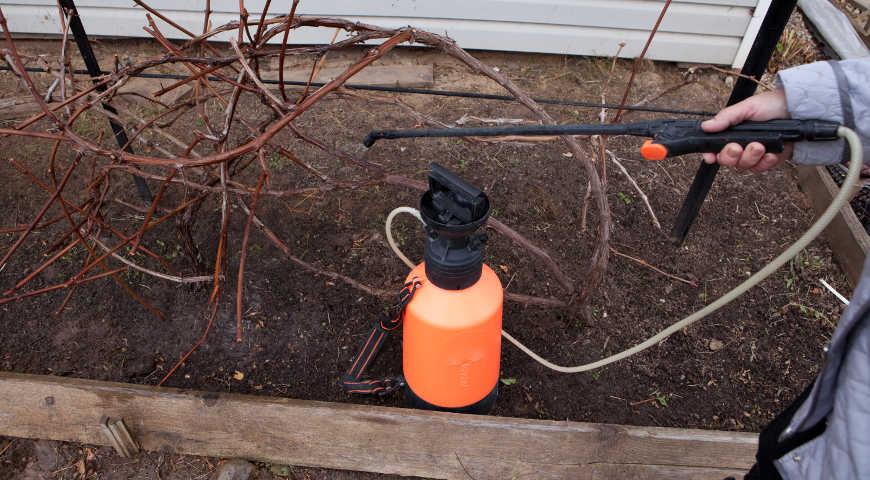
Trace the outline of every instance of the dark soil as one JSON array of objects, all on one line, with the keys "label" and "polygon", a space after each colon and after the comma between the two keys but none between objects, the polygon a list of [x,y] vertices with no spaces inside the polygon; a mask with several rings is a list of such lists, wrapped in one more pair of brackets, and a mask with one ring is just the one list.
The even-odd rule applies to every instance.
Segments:
[{"label": "dark soil", "polygon": [[[818,240],[798,259],[727,308],[638,356],[591,373],[566,375],[546,370],[507,343],[503,349],[502,376],[504,380],[494,415],[658,426],[757,431],[796,396],[814,376],[842,307],[817,281],[823,277],[846,295],[850,291],[826,244]],[[504,328],[543,356],[561,364],[581,364],[625,349],[710,302],[771,260],[808,227],[813,214],[790,165],[761,175],[723,169],[686,243],[678,248],[667,241],[667,232],[699,163],[697,155],[648,164],[637,155],[640,139],[614,138],[608,144],[648,196],[665,229],[656,230],[637,192],[612,164],[607,164],[614,247],[671,273],[698,281],[698,289],[668,278],[621,257],[611,256],[606,282],[585,316],[581,309],[548,309],[505,304]],[[230,234],[229,273],[219,313],[207,340],[165,384],[201,390],[401,406],[401,394],[381,400],[347,396],[337,384],[371,324],[387,307],[383,301],[296,268],[258,232],[252,233],[245,284],[244,341],[235,343],[234,292],[244,214],[234,210]],[[0,306],[0,370],[155,385],[204,331],[209,288],[176,285],[130,271],[125,280],[165,314],[166,320],[155,318],[108,279],[79,287],[63,314],[52,315],[66,293],[54,293]],[[572,278],[582,282],[597,212],[590,208],[590,234],[578,227],[586,181],[579,164],[558,141],[533,145],[467,143],[453,139],[384,141],[369,152],[369,159],[418,180],[424,180],[429,162],[440,162],[487,191],[497,217],[551,253]],[[383,186],[318,196],[262,201],[257,213],[302,258],[380,288],[398,288],[406,269],[390,252],[383,237],[383,220],[392,207],[417,204],[418,192]],[[479,58],[501,69],[534,95],[597,101],[611,60],[480,53]],[[394,107],[336,100],[325,102],[297,123],[306,131],[356,153],[366,132],[376,127],[413,127],[414,121]],[[89,466],[109,479],[113,471],[126,478],[197,478],[210,472],[216,460],[153,453],[128,463],[99,448]],[[489,263],[513,292],[556,297],[564,294],[544,267],[504,238],[493,234],[488,249]],[[502,102],[409,96],[405,100],[442,121],[453,122],[465,114],[489,118],[532,118],[522,107]],[[46,199],[6,162],[0,162],[0,204],[5,205],[4,225],[27,223]],[[405,49],[386,62],[435,64],[436,88],[499,92],[495,85],[471,75],[454,61],[433,52]],[[730,92],[723,74],[701,70],[698,82],[652,102],[659,105],[715,112]],[[632,95],[633,102],[650,97],[681,81],[684,71],[665,63],[644,63]],[[37,262],[54,238],[50,229],[33,237],[0,274],[0,289],[9,287]],[[194,237],[207,264],[214,260],[220,212],[216,199],[200,210]],[[23,476],[38,463],[35,443],[17,440],[0,457],[0,477]],[[45,176],[47,144],[0,137],[1,156],[17,158]],[[171,224],[146,236],[146,244],[191,272]],[[287,146],[318,168],[342,179],[359,173],[288,137]],[[80,267],[86,254],[78,248],[32,283],[32,289],[64,281]],[[317,184],[298,167],[276,161],[271,166],[275,188]],[[398,336],[390,342],[373,368],[372,375],[400,372],[401,348]],[[420,228],[403,218],[396,229],[410,258],[421,257]],[[153,44],[131,42],[100,42],[99,53],[154,52]],[[596,121],[598,111],[547,107],[560,122]],[[630,62],[618,61],[606,98],[618,101],[628,77]],[[108,214],[132,232],[142,215],[115,203]],[[83,446],[60,445],[62,460],[48,469],[64,468],[88,453]],[[136,202],[128,176],[113,176],[113,196]],[[14,77],[0,74],[1,96],[23,96]],[[318,470],[295,469],[294,478],[339,478]],[[57,43],[31,42],[28,51],[53,51]],[[0,251],[5,251],[17,237],[0,234]],[[85,126],[104,131],[103,120],[95,117]],[[625,121],[655,118],[650,114],[631,113]],[[180,192],[172,192],[167,204],[178,202]],[[346,59],[337,54],[328,61],[339,64]],[[271,478],[265,465],[259,478]]]}]

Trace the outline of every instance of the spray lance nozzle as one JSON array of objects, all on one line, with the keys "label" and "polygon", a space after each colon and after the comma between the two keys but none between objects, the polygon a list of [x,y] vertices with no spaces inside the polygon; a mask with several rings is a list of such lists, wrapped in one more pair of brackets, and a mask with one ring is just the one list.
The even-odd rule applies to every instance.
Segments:
[{"label": "spray lance nozzle", "polygon": [[441,165],[432,163],[429,178],[429,189],[423,194],[420,204],[420,213],[428,234],[424,251],[424,259],[427,277],[438,287],[449,290],[461,290],[473,285],[480,278],[484,255],[485,233],[475,233],[488,219],[490,207],[488,198],[484,192],[464,180]]}]

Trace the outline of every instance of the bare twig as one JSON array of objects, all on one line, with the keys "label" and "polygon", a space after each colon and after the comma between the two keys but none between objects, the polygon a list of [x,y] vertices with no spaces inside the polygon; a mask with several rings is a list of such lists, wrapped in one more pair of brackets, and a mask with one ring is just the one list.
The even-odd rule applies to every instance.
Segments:
[{"label": "bare twig", "polygon": [[652,222],[657,229],[661,230],[661,225],[651,205],[647,196],[627,170],[617,158],[614,153],[607,149],[606,152],[611,161],[619,168],[621,172],[629,181],[640,196],[646,207],[650,215]]},{"label": "bare twig", "polygon": [[645,267],[663,275],[674,280],[684,283],[698,289],[697,282],[680,277],[666,272],[641,259],[625,254],[612,247],[610,247],[611,252],[618,256],[631,260]]}]

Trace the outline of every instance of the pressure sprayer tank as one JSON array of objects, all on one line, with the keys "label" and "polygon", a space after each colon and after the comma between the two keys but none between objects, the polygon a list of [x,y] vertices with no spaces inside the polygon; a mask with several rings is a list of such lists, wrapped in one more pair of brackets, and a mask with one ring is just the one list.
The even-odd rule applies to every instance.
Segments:
[{"label": "pressure sprayer tank", "polygon": [[405,310],[403,330],[403,372],[407,383],[409,403],[414,407],[450,411],[484,413],[490,410],[496,398],[500,367],[503,290],[498,276],[484,263],[486,234],[477,231],[487,220],[490,207],[488,198],[483,192],[437,164],[432,164],[429,179],[429,190],[421,197],[420,210],[427,234],[423,262],[409,273],[408,280],[416,279],[422,282]]}]

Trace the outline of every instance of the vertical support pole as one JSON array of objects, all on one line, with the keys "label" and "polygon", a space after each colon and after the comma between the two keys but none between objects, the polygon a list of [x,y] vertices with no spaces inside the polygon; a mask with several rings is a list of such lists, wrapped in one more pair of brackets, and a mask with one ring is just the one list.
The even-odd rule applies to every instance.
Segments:
[{"label": "vertical support pole", "polygon": [[[766,14],[741,71],[742,75],[760,80],[766,69],[772,55],[797,2],[796,0],[773,0]],[[682,244],[700,209],[711,187],[719,169],[719,164],[707,164],[702,161],[675,221],[670,238],[677,245]],[[747,78],[740,77],[736,81],[727,105],[735,104],[753,95],[757,87],[757,83]]]},{"label": "vertical support pole", "polygon": [[[103,74],[94,53],[77,11],[74,0],[60,0],[60,5],[68,17],[69,27],[72,33],[88,72],[91,77],[95,79]],[[127,145],[128,139],[125,129],[114,118],[109,118],[109,123],[115,138],[119,146],[129,153],[133,153],[131,146]],[[133,180],[141,199],[150,204],[153,198],[149,188],[144,179],[134,175]],[[113,114],[117,114],[116,109],[109,104],[104,102],[101,107]],[[100,85],[95,89],[99,92],[103,92],[107,89],[106,85]]]}]

